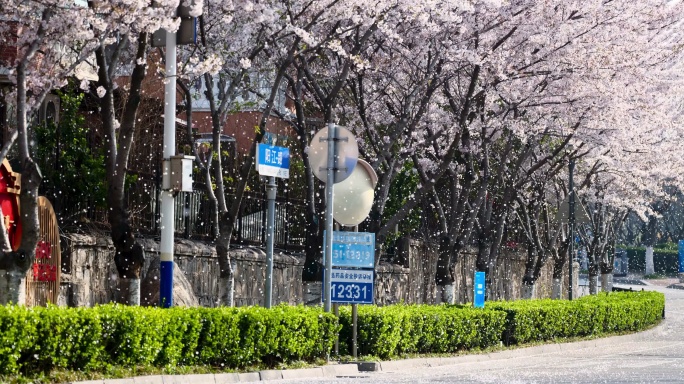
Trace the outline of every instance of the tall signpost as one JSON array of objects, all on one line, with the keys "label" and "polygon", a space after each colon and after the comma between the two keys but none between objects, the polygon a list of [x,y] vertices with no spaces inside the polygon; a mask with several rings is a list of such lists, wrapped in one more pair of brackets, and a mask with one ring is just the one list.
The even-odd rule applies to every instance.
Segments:
[{"label": "tall signpost", "polygon": [[273,258],[274,230],[276,187],[275,178],[289,178],[289,170],[290,156],[289,149],[285,147],[280,147],[272,145],[257,144],[257,159],[256,163],[258,172],[261,176],[267,176],[266,190],[267,196],[267,244],[266,248],[267,258],[267,266],[265,286],[265,307],[270,309],[272,304]]},{"label": "tall signpost", "polygon": [[[356,227],[369,215],[374,199],[374,190],[377,184],[377,176],[371,166],[363,160],[358,159],[358,149],[355,137],[346,129],[329,124],[327,128],[322,129],[313,137],[309,153],[312,170],[315,176],[326,183],[326,229],[324,233],[324,261],[325,269],[323,285],[324,310],[329,313],[333,304],[352,304],[352,356],[356,359],[357,304],[373,304],[374,296],[375,234],[356,232]],[[333,220],[342,225],[355,228],[353,232],[333,231]]]},{"label": "tall signpost", "polygon": [[333,123],[329,123],[327,127],[318,131],[311,140],[309,153],[311,168],[315,176],[326,183],[326,198],[324,252],[324,261],[325,269],[323,285],[324,311],[330,312],[332,307],[331,292],[333,232],[334,221],[333,216],[334,184],[341,182],[350,176],[356,166],[358,159],[358,148],[355,137],[345,128],[337,126]]}]

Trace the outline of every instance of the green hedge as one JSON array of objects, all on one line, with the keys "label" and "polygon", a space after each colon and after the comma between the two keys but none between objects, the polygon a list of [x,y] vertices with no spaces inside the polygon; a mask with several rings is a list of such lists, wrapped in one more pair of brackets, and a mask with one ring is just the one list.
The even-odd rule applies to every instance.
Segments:
[{"label": "green hedge", "polygon": [[334,315],[323,313],[321,308],[278,306],[270,310],[256,307],[230,308],[177,308],[167,309],[106,305],[93,308],[29,308],[14,306],[0,307],[0,374],[11,374],[56,368],[85,370],[105,368],[112,365],[130,366],[139,365],[165,366],[170,365],[209,365],[229,367],[241,367],[256,363],[301,360],[310,360],[330,354],[339,325]]},{"label": "green hedge", "polygon": [[640,330],[654,324],[662,318],[665,303],[663,294],[655,292],[614,292],[609,294],[603,293],[593,296],[587,296],[573,301],[557,300],[537,300],[506,302],[493,302],[488,304],[489,308],[501,310],[507,312],[507,328],[502,340],[508,344],[533,342],[571,337],[597,335],[605,333]]},{"label": "green hedge", "polygon": [[[281,305],[269,310],[257,307],[227,308],[177,308],[167,309],[106,305],[92,308],[29,308],[14,306],[0,306],[0,374],[13,374],[49,370],[55,368],[78,370],[104,370],[111,366],[151,366],[208,365],[235,369],[258,363],[270,365],[280,362],[311,360],[328,355],[331,351],[336,333],[340,332],[341,353],[351,350],[351,310],[342,306],[339,319],[317,307],[296,307]],[[660,321],[664,311],[664,296],[656,292],[618,292],[580,298],[571,302],[563,300],[535,300],[508,302],[488,302],[485,309],[476,309],[469,306],[429,305],[360,306],[358,316],[358,351],[360,355],[372,355],[383,358],[412,353],[445,353],[497,345],[502,341],[511,344],[643,329]]]},{"label": "green hedge", "polygon": [[[460,306],[396,305],[383,307],[369,306],[360,306],[358,312],[358,354],[363,355],[372,355],[383,358],[408,353],[447,353],[466,349],[483,348],[497,344],[506,325],[504,312]],[[340,313],[340,322],[342,329],[340,334],[341,350],[351,352],[352,320],[350,307],[342,307]]]},{"label": "green hedge", "polygon": [[[678,270],[678,250],[662,249],[654,249],[654,269],[656,273],[661,274],[670,275],[677,274]],[[629,262],[629,271],[637,273],[645,273],[645,248],[630,248],[626,248]]]}]

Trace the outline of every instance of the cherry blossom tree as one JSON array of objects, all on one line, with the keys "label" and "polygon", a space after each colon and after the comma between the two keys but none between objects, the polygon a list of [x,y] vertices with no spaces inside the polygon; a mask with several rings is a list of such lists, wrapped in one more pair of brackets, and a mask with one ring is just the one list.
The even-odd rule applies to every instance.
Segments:
[{"label": "cherry blossom tree", "polygon": [[[145,257],[143,248],[136,240],[125,201],[125,183],[130,153],[135,134],[136,123],[138,119],[138,110],[143,92],[142,87],[143,81],[147,74],[149,44],[151,33],[161,28],[173,31],[178,28],[179,20],[176,16],[179,0],[170,0],[151,4],[145,1],[127,2],[90,2],[89,6],[105,26],[94,34],[94,40],[97,45],[94,54],[98,77],[97,83],[93,85],[94,92],[99,100],[99,116],[103,130],[107,176],[107,197],[108,217],[111,228],[111,235],[115,249],[115,262],[125,296],[121,300],[132,305],[140,305],[140,280]],[[123,110],[117,116],[115,108],[115,91],[125,95]],[[89,89],[88,83],[84,82],[82,88]]]},{"label": "cherry blossom tree", "polygon": [[[102,24],[91,10],[75,5],[73,1],[53,0],[44,1],[23,0],[0,5],[0,38],[15,45],[16,55],[12,62],[6,63],[10,71],[10,78],[14,87],[7,97],[9,102],[14,104],[16,109],[16,128],[0,150],[0,161],[4,159],[18,138],[22,180],[20,200],[21,206],[22,241],[18,250],[12,250],[6,236],[0,236],[2,247],[0,258],[0,270],[7,271],[6,275],[0,276],[0,303],[12,302],[22,304],[24,299],[24,279],[35,258],[35,248],[39,238],[39,228],[37,200],[41,174],[38,166],[32,157],[30,141],[32,117],[47,94],[56,88],[63,86],[78,64],[84,60],[95,48],[92,40],[94,33],[102,28]],[[1,228],[4,235],[5,229]]]},{"label": "cherry blossom tree", "polygon": [[[412,199],[376,233],[381,240],[425,195],[440,196],[433,189],[442,175],[463,176],[463,181],[451,188],[455,193],[443,195],[453,197],[476,186],[480,192],[460,194],[468,197],[462,204],[445,205],[445,201],[435,203],[443,222],[440,233],[460,233],[466,236],[461,241],[445,238],[437,281],[449,284],[448,269],[457,256],[450,248],[464,240],[467,247],[472,231],[461,231],[477,221],[478,269],[493,272],[512,208],[521,191],[540,173],[558,172],[564,147],[573,140],[576,147],[582,147],[588,163],[602,162],[607,169],[626,171],[630,166],[616,168],[615,151],[627,143],[643,143],[643,139],[635,141],[634,134],[649,136],[648,129],[635,126],[649,120],[660,124],[653,132],[661,137],[667,115],[657,101],[646,97],[640,88],[670,90],[661,82],[672,79],[672,73],[652,73],[654,66],[673,47],[660,38],[676,19],[679,9],[673,5],[663,6],[623,3],[587,4],[560,2],[553,5],[522,1],[492,8],[481,6],[461,14],[457,44],[449,40],[450,54],[445,56],[452,67],[441,72],[451,71],[440,99],[435,97],[431,102],[451,108],[433,108],[419,134],[438,145],[420,147],[412,152],[404,147],[392,155],[412,153],[422,156],[413,161],[422,180]],[[378,102],[378,114],[385,125],[370,126],[369,141],[383,148],[395,148],[390,141],[383,142],[372,135],[393,120],[385,107],[392,104]],[[468,207],[474,218],[469,220],[461,213],[454,215],[462,224],[444,225],[445,212],[459,212],[459,207]],[[461,122],[450,131],[437,128],[442,121]],[[633,198],[623,202],[635,209],[642,207],[637,194]],[[559,136],[563,144],[552,148],[542,143]],[[402,66],[394,65],[392,74],[404,74]],[[375,98],[364,95],[365,106]],[[419,56],[411,51],[412,65]],[[629,93],[623,93],[625,84],[629,84]],[[360,110],[367,115],[368,107]]]}]

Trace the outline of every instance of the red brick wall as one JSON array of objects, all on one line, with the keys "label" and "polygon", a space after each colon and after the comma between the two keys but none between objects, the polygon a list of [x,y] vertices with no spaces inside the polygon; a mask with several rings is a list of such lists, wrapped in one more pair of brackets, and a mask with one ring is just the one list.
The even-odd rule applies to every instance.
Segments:
[{"label": "red brick wall", "polygon": [[[248,153],[255,135],[255,129],[259,124],[262,114],[261,112],[238,112],[228,116],[227,120],[223,127],[223,133],[236,139],[236,147],[238,153],[244,154]],[[199,133],[210,133],[212,129],[211,117],[209,112],[193,112],[193,127],[197,129]],[[267,131],[275,134],[292,136],[293,132],[290,125],[280,119],[271,117],[268,121],[266,128]]]},{"label": "red brick wall", "polygon": [[1,35],[0,36],[0,66],[6,66],[11,65],[16,58],[17,54],[17,48],[16,43],[18,31],[18,26],[16,22],[1,22],[4,23],[3,28],[4,30],[5,25],[9,24],[9,30]]}]

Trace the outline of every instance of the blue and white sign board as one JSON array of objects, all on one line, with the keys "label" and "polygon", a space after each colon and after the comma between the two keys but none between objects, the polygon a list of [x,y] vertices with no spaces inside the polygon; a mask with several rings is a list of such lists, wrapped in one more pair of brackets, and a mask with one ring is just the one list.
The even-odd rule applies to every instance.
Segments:
[{"label": "blue and white sign board", "polygon": [[373,304],[374,298],[373,271],[371,270],[337,269],[333,269],[331,280],[331,303],[354,304]]},{"label": "blue and white sign board", "polygon": [[474,304],[473,304],[475,308],[484,308],[485,300],[485,272],[475,272],[474,283]]},{"label": "blue and white sign board", "polygon": [[332,262],[332,267],[374,268],[375,258],[375,233],[356,232],[333,231]]},{"label": "blue and white sign board", "polygon": [[684,240],[679,240],[678,245],[678,272],[680,273],[684,273]]},{"label": "blue and white sign board", "polygon": [[289,148],[262,144],[257,144],[257,170],[260,175],[265,176],[271,176],[281,178],[289,178],[289,167],[290,159]]}]

